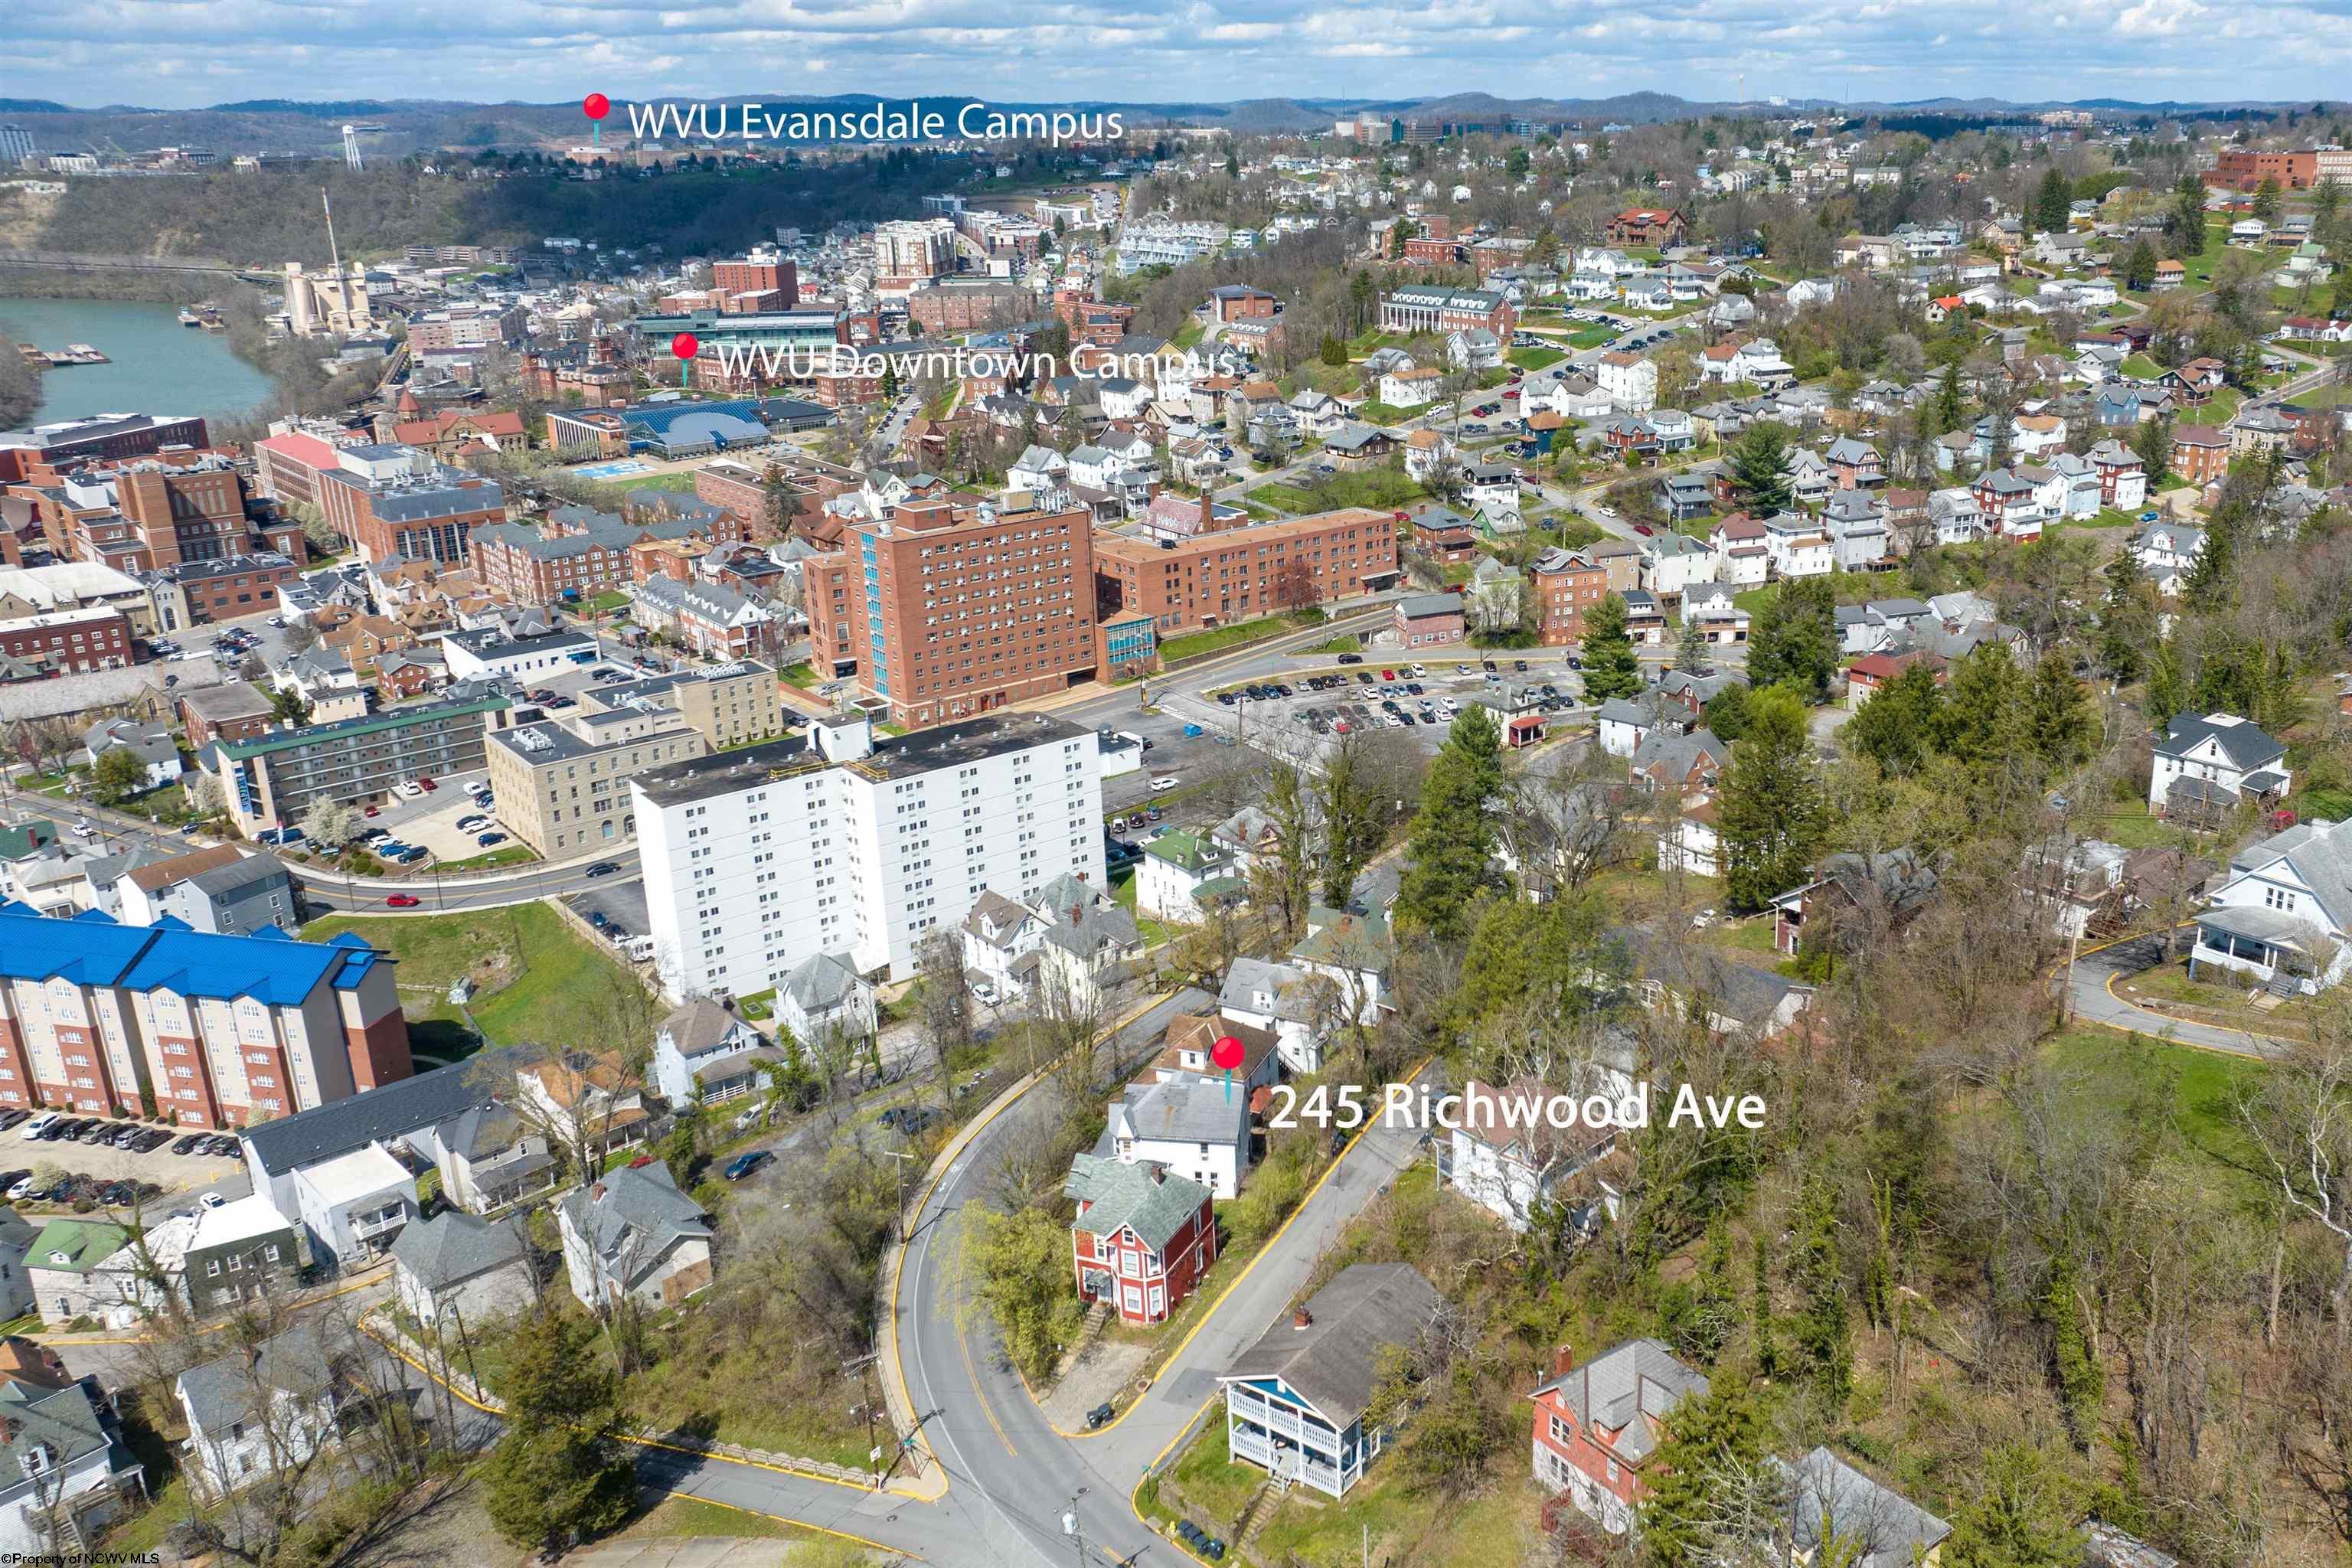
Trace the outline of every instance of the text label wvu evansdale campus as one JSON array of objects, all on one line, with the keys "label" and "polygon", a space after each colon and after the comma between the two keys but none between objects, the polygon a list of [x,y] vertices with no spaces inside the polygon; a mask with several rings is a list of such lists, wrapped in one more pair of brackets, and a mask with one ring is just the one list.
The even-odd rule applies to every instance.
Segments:
[{"label": "text label wvu evansdale campus", "polygon": [[770,109],[760,103],[696,102],[630,103],[626,107],[634,136],[646,140],[909,142],[956,138],[975,141],[1046,140],[1056,147],[1068,141],[1117,141],[1125,136],[1120,112],[1002,111],[979,102],[965,102],[952,114],[927,109],[918,100],[896,109],[877,101],[870,110]]}]

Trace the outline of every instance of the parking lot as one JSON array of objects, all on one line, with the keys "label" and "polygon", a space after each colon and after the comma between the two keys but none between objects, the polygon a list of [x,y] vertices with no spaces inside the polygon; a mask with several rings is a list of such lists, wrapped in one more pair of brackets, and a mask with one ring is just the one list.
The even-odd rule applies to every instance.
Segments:
[{"label": "parking lot", "polygon": [[1244,742],[1260,730],[1295,740],[1302,733],[1318,741],[1378,729],[1409,730],[1433,753],[1441,745],[1453,717],[1475,700],[1512,687],[1535,688],[1537,700],[1524,710],[1562,716],[1580,703],[1581,683],[1559,650],[1529,650],[1494,658],[1400,662],[1369,652],[1357,666],[1304,668],[1280,679],[1213,688],[1202,695],[1226,711]]},{"label": "parking lot", "polygon": [[[13,1111],[0,1121],[0,1190],[24,1211],[43,1205],[68,1207],[78,1195],[115,1207],[132,1199],[169,1201],[172,1194],[211,1186],[244,1170],[233,1135],[199,1133],[150,1124],[58,1115],[49,1120],[50,1131],[61,1126],[80,1130],[62,1138],[27,1138],[24,1131],[40,1120]],[[139,1147],[117,1148],[110,1140],[130,1136],[135,1130],[142,1134]],[[131,1184],[129,1190],[108,1188],[117,1183]]]}]

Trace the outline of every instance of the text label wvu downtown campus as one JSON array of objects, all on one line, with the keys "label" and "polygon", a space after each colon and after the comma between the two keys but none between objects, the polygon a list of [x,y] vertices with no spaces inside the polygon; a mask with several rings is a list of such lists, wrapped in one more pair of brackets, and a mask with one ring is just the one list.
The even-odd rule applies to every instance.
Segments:
[{"label": "text label wvu downtown campus", "polygon": [[761,103],[695,102],[632,103],[625,105],[634,136],[648,140],[909,142],[938,141],[952,136],[971,141],[1046,140],[1055,147],[1071,141],[1117,141],[1125,135],[1120,112],[1000,111],[979,102],[965,102],[950,115],[914,101],[898,109],[877,102],[869,110],[780,109],[773,112]]}]

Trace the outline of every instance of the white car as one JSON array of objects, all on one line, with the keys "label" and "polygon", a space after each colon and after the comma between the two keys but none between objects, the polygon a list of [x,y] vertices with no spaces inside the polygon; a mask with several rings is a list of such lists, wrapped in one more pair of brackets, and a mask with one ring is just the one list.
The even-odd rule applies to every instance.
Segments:
[{"label": "white car", "polygon": [[489,827],[492,819],[485,816],[478,815],[471,815],[458,820],[456,826],[458,831],[472,832]]},{"label": "white car", "polygon": [[61,1113],[55,1111],[43,1111],[23,1124],[19,1130],[21,1138],[34,1140],[59,1120]]},{"label": "white car", "polygon": [[1170,775],[1162,775],[1152,778],[1150,782],[1150,787],[1155,791],[1164,791],[1175,788],[1179,784],[1179,778]]},{"label": "white car", "polygon": [[406,799],[419,798],[425,793],[421,786],[413,781],[404,780],[397,783],[394,787],[394,793],[400,797]]},{"label": "white car", "polygon": [[199,1201],[201,1206],[207,1210],[218,1209],[226,1205],[228,1200],[217,1192],[209,1192],[202,1195]]},{"label": "white car", "polygon": [[992,983],[985,981],[972,983],[971,993],[973,999],[982,1005],[994,1005],[999,1000],[998,994]]}]

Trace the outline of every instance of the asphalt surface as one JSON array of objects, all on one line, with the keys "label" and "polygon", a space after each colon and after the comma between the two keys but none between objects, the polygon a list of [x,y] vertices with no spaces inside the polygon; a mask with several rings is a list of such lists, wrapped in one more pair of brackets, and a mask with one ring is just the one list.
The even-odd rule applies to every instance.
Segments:
[{"label": "asphalt surface", "polygon": [[2114,980],[2151,968],[2162,959],[2162,938],[2152,934],[2081,955],[2069,973],[2072,1009],[2077,1018],[2182,1044],[2256,1058],[2275,1057],[2286,1049],[2286,1042],[2255,1033],[2183,1020],[2139,1007],[2116,995],[2109,986]]}]

